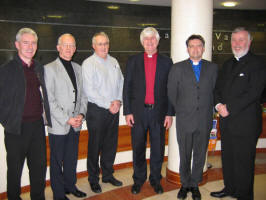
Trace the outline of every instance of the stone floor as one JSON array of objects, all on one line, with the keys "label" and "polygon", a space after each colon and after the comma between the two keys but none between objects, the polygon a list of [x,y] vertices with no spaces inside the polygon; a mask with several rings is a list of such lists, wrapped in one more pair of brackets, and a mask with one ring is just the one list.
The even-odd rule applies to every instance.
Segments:
[{"label": "stone floor", "polygon": [[[97,195],[90,190],[89,184],[87,180],[87,177],[78,179],[77,187],[81,190],[87,193],[87,200],[99,200],[103,199],[107,200],[111,199],[124,200],[137,200],[141,199],[150,200],[172,200],[176,199],[176,196],[179,189],[171,184],[167,183],[165,179],[162,180],[165,192],[163,194],[159,195],[153,192],[153,190],[147,182],[143,187],[140,194],[136,195],[132,195],[130,192],[131,186],[133,184],[132,175],[133,171],[132,168],[126,168],[124,169],[116,170],[114,176],[123,182],[123,187],[115,187],[110,184],[106,183],[100,183],[102,187],[103,192]],[[258,153],[256,160],[256,166],[259,165],[261,170],[256,170],[254,191],[255,196],[254,200],[266,200],[266,153]],[[209,182],[202,186],[200,188],[203,200],[208,200],[215,199],[217,198],[213,198],[208,194],[212,191],[216,191],[223,188],[223,180],[218,180]],[[208,156],[208,163],[212,164],[212,169],[221,169],[221,160],[220,156]],[[45,192],[47,200],[52,200],[52,192],[50,187],[47,187]],[[22,200],[30,200],[29,193],[21,194]],[[166,171],[167,161],[163,165],[162,175],[165,177]],[[73,200],[80,199],[75,197],[72,195],[68,195],[69,199]],[[188,200],[192,200],[191,194],[189,194],[187,198]],[[223,200],[228,200],[234,198],[223,198]],[[259,171],[258,174],[256,171]]]}]

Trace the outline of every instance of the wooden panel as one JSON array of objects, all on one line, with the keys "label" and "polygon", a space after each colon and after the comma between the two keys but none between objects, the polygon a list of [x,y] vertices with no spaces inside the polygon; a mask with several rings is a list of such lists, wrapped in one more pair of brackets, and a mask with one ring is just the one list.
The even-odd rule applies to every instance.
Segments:
[{"label": "wooden panel", "polygon": [[[118,139],[118,143],[117,152],[121,152],[125,151],[132,150],[131,143],[131,130],[129,126],[123,125],[121,126],[119,126]],[[79,152],[78,159],[83,159],[87,158],[87,153],[88,137],[89,135],[87,130],[82,130],[80,134],[79,143]],[[51,164],[50,163],[50,152],[48,136],[46,137],[47,147],[47,165]],[[165,145],[168,145],[168,131],[166,131],[165,138]],[[147,143],[147,147],[149,147],[150,146],[149,141],[149,137],[147,137],[148,139]]]}]

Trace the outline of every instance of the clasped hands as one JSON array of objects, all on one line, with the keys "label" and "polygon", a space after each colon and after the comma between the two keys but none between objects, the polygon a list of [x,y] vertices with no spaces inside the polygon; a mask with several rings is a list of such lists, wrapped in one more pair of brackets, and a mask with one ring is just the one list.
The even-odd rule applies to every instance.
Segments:
[{"label": "clasped hands", "polygon": [[118,100],[114,100],[113,102],[112,100],[109,110],[112,114],[117,114],[115,113],[119,112],[120,106],[121,106],[121,102]]},{"label": "clasped hands", "polygon": [[80,114],[75,117],[68,118],[70,119],[68,121],[66,122],[74,128],[77,128],[81,126],[82,125],[83,115]]},{"label": "clasped hands", "polygon": [[221,117],[226,117],[230,114],[228,110],[227,111],[227,107],[226,104],[220,104],[222,103],[218,104],[216,107],[217,112],[218,110],[219,115],[223,116]]}]

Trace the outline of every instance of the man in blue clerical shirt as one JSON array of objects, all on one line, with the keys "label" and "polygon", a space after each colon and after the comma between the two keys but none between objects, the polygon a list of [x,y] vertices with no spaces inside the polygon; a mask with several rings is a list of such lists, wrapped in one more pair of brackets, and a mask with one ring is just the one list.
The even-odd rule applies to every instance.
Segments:
[{"label": "man in blue clerical shirt", "polygon": [[169,74],[168,83],[168,95],[171,102],[175,108],[176,116],[176,131],[179,148],[180,158],[180,169],[179,169],[182,186],[177,196],[180,199],[185,199],[188,192],[192,191],[192,198],[195,200],[201,199],[201,195],[198,186],[202,179],[203,169],[206,158],[206,154],[210,132],[212,127],[213,105],[214,100],[213,93],[216,81],[218,67],[217,65],[201,58],[205,49],[205,42],[201,35],[191,35],[186,42],[189,59],[179,62],[174,64]]}]

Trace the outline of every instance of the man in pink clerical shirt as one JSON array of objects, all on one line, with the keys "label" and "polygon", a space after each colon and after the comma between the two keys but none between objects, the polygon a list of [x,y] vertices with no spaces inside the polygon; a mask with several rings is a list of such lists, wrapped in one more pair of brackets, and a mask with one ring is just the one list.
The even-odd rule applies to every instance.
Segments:
[{"label": "man in pink clerical shirt", "polygon": [[160,183],[161,177],[161,169],[164,157],[165,139],[165,130],[171,127],[172,123],[172,116],[175,114],[173,108],[169,102],[167,95],[167,83],[169,71],[172,65],[172,61],[169,57],[159,54],[157,48],[160,37],[158,32],[155,28],[147,27],[140,33],[140,41],[145,51],[129,58],[126,67],[126,71],[123,92],[123,107],[127,125],[131,127],[133,155],[133,161],[134,175],[133,173],[134,184],[132,187],[131,192],[135,194],[139,193],[143,184],[147,178],[146,150],[147,134],[149,130],[151,152],[150,157],[150,172],[149,181],[155,192],[159,194],[164,192]]}]

